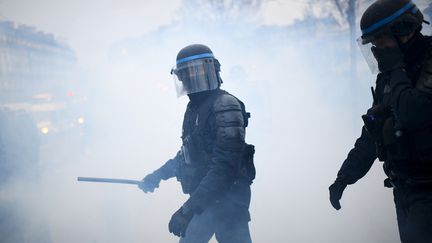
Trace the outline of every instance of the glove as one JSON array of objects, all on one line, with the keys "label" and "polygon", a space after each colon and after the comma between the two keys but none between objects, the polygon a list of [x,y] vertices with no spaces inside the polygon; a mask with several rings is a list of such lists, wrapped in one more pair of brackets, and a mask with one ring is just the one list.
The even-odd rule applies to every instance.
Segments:
[{"label": "glove", "polygon": [[336,181],[329,187],[330,201],[333,207],[337,210],[341,209],[341,206],[339,200],[341,199],[343,192],[345,189],[347,185],[348,184],[338,181]]},{"label": "glove", "polygon": [[185,237],[186,233],[186,230],[189,224],[193,217],[193,212],[191,211],[185,210],[185,207],[182,207],[174,213],[169,223],[169,232],[179,237]]},{"label": "glove", "polygon": [[395,47],[391,47],[381,48],[373,47],[371,48],[372,52],[378,63],[378,68],[382,73],[394,70],[400,68],[404,67],[404,56],[399,47],[397,46]]},{"label": "glove", "polygon": [[155,172],[150,174],[149,174],[143,178],[143,179],[138,185],[139,188],[146,193],[150,192],[154,192],[155,189],[159,187],[159,184],[161,180],[161,178],[157,172]]}]

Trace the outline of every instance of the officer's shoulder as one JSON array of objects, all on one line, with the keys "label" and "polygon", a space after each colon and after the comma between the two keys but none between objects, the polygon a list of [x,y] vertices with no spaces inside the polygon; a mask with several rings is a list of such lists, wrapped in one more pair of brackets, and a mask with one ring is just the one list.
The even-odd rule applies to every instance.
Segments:
[{"label": "officer's shoulder", "polygon": [[216,98],[214,103],[213,106],[213,111],[216,112],[231,110],[241,110],[241,107],[240,102],[236,97],[229,93],[225,91],[221,91],[221,94]]}]

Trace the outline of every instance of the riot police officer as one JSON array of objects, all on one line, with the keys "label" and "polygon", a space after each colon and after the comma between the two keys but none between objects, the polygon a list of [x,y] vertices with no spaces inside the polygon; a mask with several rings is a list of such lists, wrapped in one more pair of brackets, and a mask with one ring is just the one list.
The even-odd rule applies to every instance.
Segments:
[{"label": "riot police officer", "polygon": [[368,172],[376,158],[384,162],[384,171],[388,177],[384,182],[385,186],[393,188],[399,230],[401,241],[405,243],[426,242],[432,242],[432,38],[421,34],[422,25],[425,21],[422,14],[413,2],[409,0],[378,0],[367,9],[361,19],[362,36],[358,41],[371,68],[378,71],[376,86],[372,91],[374,99],[372,108],[363,116],[364,125],[361,136],[356,142],[338,173],[336,181],[329,187],[331,203],[338,211],[341,207],[339,201],[346,186],[353,184]]},{"label": "riot police officer", "polygon": [[190,100],[184,116],[182,136],[182,147],[175,157],[167,162],[161,167],[145,177],[139,187],[145,192],[153,192],[159,185],[160,181],[175,177],[181,184],[183,192],[190,195],[189,199],[174,213],[169,223],[169,231],[180,237],[180,243],[191,243],[208,242],[214,234],[219,242],[247,243],[251,241],[248,224],[250,220],[249,207],[251,195],[250,186],[255,175],[253,160],[254,147],[245,143],[245,129],[248,124],[249,113],[246,112],[244,104],[234,96],[221,89],[220,64],[208,47],[200,44],[194,44],[184,48],[177,54],[176,65],[171,71],[175,81],[178,96],[187,94]]}]

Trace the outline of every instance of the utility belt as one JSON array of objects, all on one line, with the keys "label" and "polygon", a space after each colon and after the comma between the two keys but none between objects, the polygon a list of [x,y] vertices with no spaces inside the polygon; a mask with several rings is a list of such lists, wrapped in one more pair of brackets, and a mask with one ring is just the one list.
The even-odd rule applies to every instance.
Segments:
[{"label": "utility belt", "polygon": [[384,186],[388,188],[395,188],[399,189],[404,188],[425,189],[432,190],[432,176],[426,177],[408,177],[393,174],[388,176],[390,177],[384,180]]}]

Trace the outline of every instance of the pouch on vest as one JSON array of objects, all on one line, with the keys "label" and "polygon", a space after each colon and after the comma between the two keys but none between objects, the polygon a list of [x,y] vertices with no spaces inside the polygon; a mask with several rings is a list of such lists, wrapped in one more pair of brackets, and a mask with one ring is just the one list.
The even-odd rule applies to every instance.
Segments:
[{"label": "pouch on vest", "polygon": [[242,162],[240,170],[240,178],[244,178],[248,180],[251,183],[255,178],[256,174],[256,170],[254,164],[254,159],[255,149],[254,145],[246,144],[245,145],[242,156]]},{"label": "pouch on vest", "polygon": [[396,126],[394,117],[389,117],[391,118],[386,119],[382,130],[383,144],[387,152],[387,159],[391,161],[397,161],[408,160],[410,155],[409,156],[409,151],[406,143],[406,139],[404,139],[405,135],[397,135]]}]

